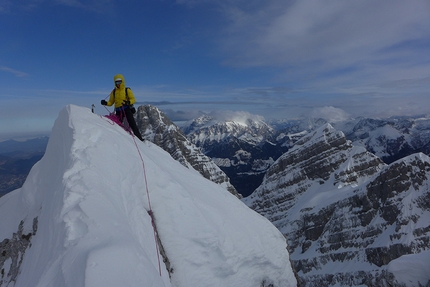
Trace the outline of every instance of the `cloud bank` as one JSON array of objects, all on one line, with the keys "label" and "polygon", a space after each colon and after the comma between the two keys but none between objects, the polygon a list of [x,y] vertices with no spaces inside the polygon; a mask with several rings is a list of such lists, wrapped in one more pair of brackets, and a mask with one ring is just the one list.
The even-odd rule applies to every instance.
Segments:
[{"label": "cloud bank", "polygon": [[309,115],[313,118],[321,118],[326,120],[331,123],[344,121],[350,118],[350,117],[346,112],[341,109],[330,106],[325,106],[327,107],[321,107],[313,109],[313,111]]},{"label": "cloud bank", "polygon": [[[252,6],[230,6],[225,8],[225,14],[228,18],[230,25],[226,26],[224,44],[226,54],[230,56],[225,63],[244,66],[274,66],[278,65],[295,66],[304,64],[331,70],[351,68],[360,68],[360,62],[366,65],[377,64],[382,67],[384,63],[375,63],[375,60],[385,61],[388,65],[403,61],[416,64],[425,51],[420,51],[420,45],[429,43],[423,43],[423,39],[428,39],[430,35],[430,22],[428,17],[430,10],[430,2],[423,0],[402,1],[398,0],[383,0],[375,2],[371,0],[355,1],[345,1],[339,0],[325,1],[313,0],[291,1],[276,0],[268,2],[253,1],[261,4]],[[412,55],[408,54],[412,49],[416,53]],[[414,42],[414,46],[404,44]]]},{"label": "cloud bank", "polygon": [[222,25],[214,41],[219,46],[220,56],[224,65],[238,69],[270,71],[273,87],[243,87],[241,91],[235,90],[236,97],[264,105],[271,104],[276,111],[282,105],[292,113],[296,113],[287,106],[297,107],[307,114],[315,112],[312,108],[330,106],[342,109],[352,115],[377,116],[408,115],[429,113],[430,95],[430,2],[426,0],[387,0],[375,1],[371,0],[355,1],[332,0],[328,1],[312,0],[290,1],[283,0],[263,1],[258,0],[242,1],[206,1],[182,0],[177,2],[194,8],[200,5],[212,5],[218,8],[222,16]]}]

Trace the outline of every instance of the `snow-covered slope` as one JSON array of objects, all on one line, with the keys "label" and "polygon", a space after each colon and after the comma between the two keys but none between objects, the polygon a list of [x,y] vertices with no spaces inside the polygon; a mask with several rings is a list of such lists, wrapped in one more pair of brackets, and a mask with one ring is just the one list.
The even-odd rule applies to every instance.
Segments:
[{"label": "snow-covered slope", "polygon": [[[268,220],[251,210],[225,189],[183,166],[162,149],[149,142],[137,142],[125,131],[105,118],[91,113],[89,109],[69,105],[61,111],[54,125],[45,155],[32,169],[23,187],[0,198],[0,215],[2,219],[0,229],[0,267],[1,273],[0,286],[49,286],[53,287],[72,286],[240,286],[296,286],[296,280],[291,268],[285,238]],[[149,213],[151,204],[162,246],[157,246]],[[163,249],[170,274],[162,261],[159,269],[159,259],[163,259],[157,252],[157,248]]]},{"label": "snow-covered slope", "polygon": [[347,140],[342,132],[335,130],[329,123],[301,138],[293,148],[279,158],[268,170],[261,186],[249,197],[243,200],[251,207],[271,220],[288,239],[290,256],[304,286],[430,286],[430,263],[428,253],[430,249],[430,158],[422,153],[414,154],[388,165],[362,147],[357,147]]}]

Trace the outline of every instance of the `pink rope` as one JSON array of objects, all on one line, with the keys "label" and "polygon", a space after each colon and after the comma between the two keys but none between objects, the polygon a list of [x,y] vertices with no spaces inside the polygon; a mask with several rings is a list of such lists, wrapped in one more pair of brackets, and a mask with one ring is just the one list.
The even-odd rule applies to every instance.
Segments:
[{"label": "pink rope", "polygon": [[[136,142],[134,133],[132,133],[129,123],[127,128],[120,121],[117,115],[113,112],[112,113],[104,106],[109,113],[109,115],[105,116],[107,118],[114,122],[122,127],[131,134],[135,145],[141,160],[142,164],[143,172],[145,183],[146,192],[148,201],[149,210],[148,214],[150,215],[153,229],[158,263],[159,272],[160,276],[162,276],[161,267],[161,262],[159,253],[159,248],[157,240],[157,234],[153,212],[150,199],[149,192],[148,184],[145,165],[142,155],[140,151]],[[126,116],[124,114],[124,118],[128,121]]]},{"label": "pink rope", "polygon": [[159,248],[157,240],[157,233],[152,209],[151,204],[149,193],[148,184],[146,173],[146,171],[144,161],[135,139],[135,137],[133,134],[133,140],[134,142],[140,157],[142,164],[143,171],[144,175],[145,184],[147,197],[148,200],[149,210],[148,214],[150,215],[153,228],[155,244],[156,246],[157,255],[159,272],[160,276],[162,276],[161,268],[161,264],[159,252]]},{"label": "pink rope", "polygon": [[[129,125],[127,127],[121,122],[119,117],[115,114],[115,108],[113,112],[110,112],[109,109],[106,108],[106,106],[104,106],[105,108],[109,113],[109,115],[107,115],[103,116],[111,120],[114,123],[110,123],[113,124],[111,125],[116,124],[120,126],[125,130],[131,134],[133,137],[133,134]],[[126,119],[125,113],[122,109],[121,114],[121,115],[124,120],[124,118]]]}]

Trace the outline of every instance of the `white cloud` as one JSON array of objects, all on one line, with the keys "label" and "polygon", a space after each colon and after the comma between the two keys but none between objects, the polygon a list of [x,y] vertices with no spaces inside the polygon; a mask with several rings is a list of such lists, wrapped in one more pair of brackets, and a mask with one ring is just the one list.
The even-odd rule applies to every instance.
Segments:
[{"label": "white cloud", "polygon": [[326,120],[331,123],[336,122],[343,121],[348,119],[351,117],[346,112],[341,109],[333,107],[334,106],[324,106],[326,107],[314,108],[312,111],[310,115],[313,118],[321,118]]},{"label": "white cloud", "polygon": [[210,116],[217,120],[222,121],[232,121],[244,124],[246,124],[249,120],[254,121],[264,121],[264,117],[258,115],[252,114],[246,111],[241,111],[221,110],[218,110],[210,112]]},{"label": "white cloud", "polygon": [[[406,110],[412,114],[411,107],[418,108],[417,112],[421,112],[430,104],[429,83],[425,79],[430,78],[430,2],[426,0],[385,0],[375,1],[371,0],[353,1],[333,0],[329,1],[313,0],[287,1],[283,0],[263,1],[222,1],[217,1],[223,9],[227,21],[218,40],[224,56],[224,65],[244,68],[272,70],[274,85],[286,87],[278,98],[267,88],[271,99],[283,99],[289,94],[299,95],[288,104],[317,105],[324,97],[325,105],[339,106],[339,101],[346,106],[349,113],[355,114],[356,109],[351,103],[351,99],[361,107],[363,113],[386,111],[386,114],[397,114]],[[395,102],[404,98],[413,99],[414,105],[402,109]],[[422,107],[417,106],[416,99],[422,99]],[[368,103],[359,102],[364,94]],[[364,106],[374,102],[374,106]],[[307,101],[313,97],[315,101]]]},{"label": "white cloud", "polygon": [[28,76],[28,74],[24,72],[20,71],[4,66],[0,66],[0,70],[6,72],[13,74],[18,77],[24,77]]},{"label": "white cloud", "polygon": [[228,8],[227,14],[231,24],[226,31],[227,38],[224,44],[227,53],[231,53],[228,63],[249,66],[257,66],[287,64],[293,65],[297,64],[321,62],[331,66],[355,64],[361,60],[383,59],[385,54],[380,51],[405,42],[429,36],[430,21],[428,17],[430,10],[430,4],[427,0],[395,1],[382,0],[378,1],[367,0],[359,1],[347,1],[337,0],[333,1],[305,0],[289,2],[282,1],[271,1],[264,7],[259,7],[259,11],[249,10],[236,6]]}]

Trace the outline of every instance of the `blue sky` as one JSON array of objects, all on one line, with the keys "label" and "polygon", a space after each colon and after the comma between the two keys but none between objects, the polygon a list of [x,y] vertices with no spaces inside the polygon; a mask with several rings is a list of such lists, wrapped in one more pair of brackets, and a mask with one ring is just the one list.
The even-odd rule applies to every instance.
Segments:
[{"label": "blue sky", "polygon": [[191,119],[203,112],[212,112],[243,115],[254,114],[266,118],[292,118],[302,116],[320,116],[328,118],[340,118],[361,116],[384,117],[400,115],[430,114],[430,2],[426,0],[367,0],[355,1],[333,0],[270,0],[138,0],[87,0],[0,0],[0,98],[3,106],[0,115],[0,140],[24,134],[30,136],[49,132],[60,110],[68,104],[90,107],[95,104],[97,113],[106,114],[107,110],[98,104],[113,88],[113,74],[122,73],[140,103],[153,103],[175,120]]}]

